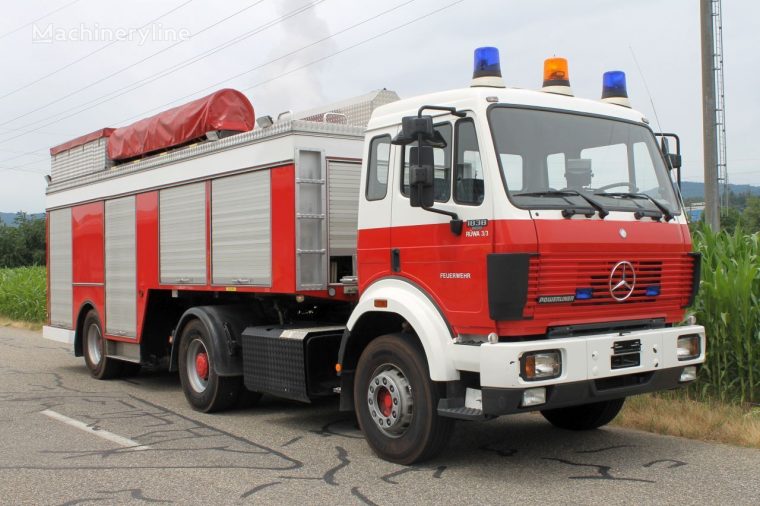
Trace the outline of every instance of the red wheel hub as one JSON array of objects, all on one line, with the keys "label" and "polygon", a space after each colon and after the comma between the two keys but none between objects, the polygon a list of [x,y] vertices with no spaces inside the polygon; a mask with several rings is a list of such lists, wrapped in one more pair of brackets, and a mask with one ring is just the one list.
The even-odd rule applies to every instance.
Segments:
[{"label": "red wheel hub", "polygon": [[204,380],[204,381],[208,379],[209,371],[209,365],[208,356],[206,352],[201,352],[196,355],[195,359],[195,363],[196,371],[199,377]]},{"label": "red wheel hub", "polygon": [[384,417],[390,417],[392,410],[393,403],[391,394],[388,389],[384,387],[379,387],[377,395],[377,402],[378,408],[381,412]]}]

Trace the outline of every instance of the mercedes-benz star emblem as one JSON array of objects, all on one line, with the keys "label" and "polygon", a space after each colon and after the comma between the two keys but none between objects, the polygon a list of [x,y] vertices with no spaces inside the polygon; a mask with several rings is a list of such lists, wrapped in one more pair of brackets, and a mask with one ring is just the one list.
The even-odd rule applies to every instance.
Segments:
[{"label": "mercedes-benz star emblem", "polygon": [[609,291],[611,296],[616,300],[621,302],[627,300],[633,293],[636,281],[636,274],[633,265],[628,261],[620,261],[612,268],[609,279]]},{"label": "mercedes-benz star emblem", "polygon": [[626,239],[627,237],[627,233],[626,229],[622,228],[619,229],[619,234],[622,239]]}]

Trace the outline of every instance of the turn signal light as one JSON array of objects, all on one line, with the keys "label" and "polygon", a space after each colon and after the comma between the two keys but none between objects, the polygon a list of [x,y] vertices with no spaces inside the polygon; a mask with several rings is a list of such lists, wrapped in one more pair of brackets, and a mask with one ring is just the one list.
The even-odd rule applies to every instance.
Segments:
[{"label": "turn signal light", "polygon": [[691,335],[679,336],[677,342],[677,355],[679,361],[691,360],[699,357],[701,350],[701,343],[700,336],[692,333]]}]

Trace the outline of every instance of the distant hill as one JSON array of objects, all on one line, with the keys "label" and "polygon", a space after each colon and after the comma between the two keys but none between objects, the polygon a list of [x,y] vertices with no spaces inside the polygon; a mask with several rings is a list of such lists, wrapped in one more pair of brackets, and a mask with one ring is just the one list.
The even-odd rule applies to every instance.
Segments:
[{"label": "distant hill", "polygon": [[[10,226],[14,226],[14,221],[17,213],[8,213],[0,212],[0,222]],[[29,216],[35,219],[39,219],[44,217],[46,215],[43,213],[38,213],[34,214],[30,214]]]},{"label": "distant hill", "polygon": [[[695,182],[683,181],[681,185],[681,192],[684,199],[691,198],[704,198],[704,183],[700,182]],[[736,194],[744,194],[749,192],[751,195],[760,196],[760,187],[744,184],[743,185],[729,184],[729,189]]]}]

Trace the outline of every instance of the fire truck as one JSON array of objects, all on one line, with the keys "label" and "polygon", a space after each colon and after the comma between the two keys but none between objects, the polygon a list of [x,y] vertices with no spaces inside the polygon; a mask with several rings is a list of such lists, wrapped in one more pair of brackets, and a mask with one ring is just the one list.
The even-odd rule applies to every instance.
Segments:
[{"label": "fire truck", "polygon": [[306,402],[338,394],[340,410],[353,411],[370,447],[382,458],[407,465],[434,456],[449,438],[455,420],[484,420],[507,414],[538,411],[554,426],[572,430],[595,429],[613,420],[629,395],[679,387],[694,380],[705,357],[705,330],[686,314],[698,288],[700,270],[674,178],[680,169],[679,142],[671,153],[672,134],[655,134],[647,121],[628,101],[624,72],[605,72],[601,101],[574,97],[565,59],[546,60],[543,87],[537,91],[506,87],[495,47],[475,51],[475,69],[470,87],[402,99],[386,89],[311,111],[258,117],[244,94],[227,89],[121,128],[99,130],[51,149],[52,171],[47,191],[49,320],[43,336],[68,343],[97,380],[135,373],[142,365],[164,366],[179,372],[183,393],[194,410],[221,411],[243,401],[251,404],[264,394]]}]

